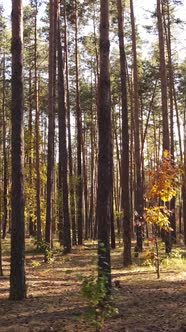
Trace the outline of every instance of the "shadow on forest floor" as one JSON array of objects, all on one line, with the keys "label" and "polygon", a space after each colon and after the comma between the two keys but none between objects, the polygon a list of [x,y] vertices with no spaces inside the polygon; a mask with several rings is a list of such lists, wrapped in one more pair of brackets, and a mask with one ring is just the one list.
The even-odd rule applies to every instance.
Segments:
[{"label": "shadow on forest floor", "polygon": [[[8,256],[4,256],[3,264],[5,276],[0,278],[0,332],[77,332],[96,331],[84,316],[88,309],[88,305],[81,295],[81,283],[78,278],[78,274],[85,276],[96,273],[95,245],[91,251],[91,246],[86,246],[73,249],[71,254],[64,256],[60,254],[55,255],[52,263],[47,265],[43,260],[42,255],[29,251],[26,256],[27,286],[28,298],[23,301],[13,302],[8,300],[9,290],[9,269]],[[113,300],[119,312],[111,318],[107,319],[102,330],[104,332],[172,332],[186,332],[186,272],[183,267],[177,271],[173,265],[169,269],[162,267],[161,272],[161,278],[157,280],[156,275],[153,269],[148,267],[139,267],[135,265],[132,269],[121,268],[122,256],[122,248],[117,249],[112,258],[114,265],[113,274],[112,272],[113,285],[115,284],[115,280],[119,280],[119,288],[113,287]]]}]

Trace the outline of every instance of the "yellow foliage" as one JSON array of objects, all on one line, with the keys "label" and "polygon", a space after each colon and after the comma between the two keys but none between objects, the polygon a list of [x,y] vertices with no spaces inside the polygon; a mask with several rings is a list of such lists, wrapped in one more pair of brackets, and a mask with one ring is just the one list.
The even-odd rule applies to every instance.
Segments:
[{"label": "yellow foliage", "polygon": [[170,231],[171,229],[169,226],[169,219],[170,211],[165,207],[167,206],[152,206],[154,207],[147,208],[145,209],[144,218],[146,222],[151,224],[156,225],[163,229],[167,231]]},{"label": "yellow foliage", "polygon": [[181,181],[180,176],[182,171],[178,166],[177,168],[175,164],[171,157],[170,153],[166,149],[163,154],[162,160],[159,164],[155,170],[150,170],[148,173],[150,179],[148,184],[146,188],[146,192],[145,196],[146,200],[150,203],[151,207],[145,209],[144,218],[146,222],[151,224],[156,225],[166,230],[166,231],[170,231],[171,229],[169,226],[169,217],[171,212],[167,209],[166,205],[159,206],[159,202],[162,201],[165,203],[170,201],[174,197],[175,197],[177,192],[181,185]]},{"label": "yellow foliage", "polygon": [[171,157],[170,153],[166,150],[165,149],[161,163],[159,164],[155,170],[150,170],[148,173],[150,180],[148,186],[147,184],[146,193],[146,198],[149,200],[159,199],[160,198],[163,202],[167,202],[171,200],[176,194],[181,184],[180,176],[182,172],[180,168],[175,166],[174,162]]}]

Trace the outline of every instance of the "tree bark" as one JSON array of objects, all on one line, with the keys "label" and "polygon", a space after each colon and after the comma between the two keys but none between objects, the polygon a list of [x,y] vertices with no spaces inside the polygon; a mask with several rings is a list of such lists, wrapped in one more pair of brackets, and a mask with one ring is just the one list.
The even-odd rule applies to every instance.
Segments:
[{"label": "tree bark", "polygon": [[122,111],[122,170],[121,177],[122,199],[123,223],[123,240],[124,244],[123,261],[123,266],[128,266],[132,264],[131,253],[131,216],[130,205],[129,184],[129,180],[130,176],[129,171],[129,137],[128,114],[127,89],[126,61],[124,46],[123,20],[123,14],[122,2],[121,0],[117,0],[118,29],[119,42],[120,56],[120,67],[121,89]]},{"label": "tree bark", "polygon": [[[60,31],[59,16],[58,19],[58,105],[59,127],[59,166],[60,164],[59,171],[59,192],[62,197],[63,212],[62,216],[63,220],[63,244],[65,253],[69,253],[71,250],[71,244],[70,225],[68,196],[67,165],[67,155],[66,132],[66,109],[65,98],[64,75],[63,71],[64,67],[64,62],[62,57],[62,53],[61,36]],[[60,203],[61,205],[61,200]]]},{"label": "tree bark", "polygon": [[[50,0],[50,11],[49,9],[50,16],[50,20],[49,43],[49,100],[48,107],[49,105],[48,112],[48,144],[47,167],[47,194],[46,219],[45,240],[50,250],[52,243],[52,231],[53,209],[53,203],[52,201],[53,197],[54,175],[54,123],[55,101],[55,51],[56,47],[55,38],[55,0]],[[46,256],[45,258],[46,262],[47,260]]]},{"label": "tree bark", "polygon": [[[184,111],[184,167],[183,184],[183,225],[184,239],[184,243],[186,246],[186,108]],[[180,231],[181,233],[181,230]]]},{"label": "tree bark", "polygon": [[79,58],[78,51],[78,0],[75,0],[75,60],[76,76],[75,80],[76,88],[76,110],[77,132],[77,216],[78,238],[78,244],[81,245],[83,244],[83,190],[82,169],[82,121],[81,112],[80,101],[79,80],[79,65],[78,56]]},{"label": "tree bark", "polygon": [[110,226],[110,197],[111,193],[110,182],[110,149],[111,125],[110,91],[109,59],[109,50],[110,46],[109,39],[109,0],[101,0],[100,3],[101,8],[100,19],[100,68],[99,91],[98,114],[99,147],[98,164],[98,178],[97,201],[97,212],[98,236],[98,278],[104,280],[108,295],[111,287],[111,275],[110,252],[109,236]]},{"label": "tree bark", "polygon": [[131,17],[132,35],[132,39],[133,61],[133,73],[134,95],[134,147],[135,151],[134,155],[135,159],[136,183],[135,194],[135,224],[137,240],[136,251],[141,253],[143,244],[143,233],[142,235],[143,229],[143,193],[142,172],[141,168],[142,164],[141,158],[140,139],[140,128],[139,119],[140,115],[139,102],[139,97],[138,93],[139,89],[138,70],[137,63],[136,37],[135,19],[134,15],[133,4],[133,0],[130,0]]},{"label": "tree bark", "polygon": [[66,7],[65,3],[64,5],[64,45],[65,55],[66,85],[66,100],[67,116],[68,136],[68,153],[69,173],[69,184],[70,204],[70,216],[72,228],[72,244],[75,245],[77,244],[76,229],[76,220],[75,201],[75,193],[73,179],[73,170],[72,151],[71,132],[71,128],[70,107],[70,103],[69,84],[69,80],[68,59],[68,47],[67,28]]},{"label": "tree bark", "polygon": [[35,110],[36,114],[35,117],[35,135],[36,141],[35,145],[36,153],[36,213],[37,233],[37,242],[40,242],[42,238],[41,227],[41,216],[40,195],[40,152],[39,131],[40,133],[39,126],[39,86],[38,82],[37,53],[37,22],[38,8],[38,4],[37,0],[35,0],[35,16],[34,37],[35,41],[34,58],[34,68],[35,84],[34,88],[35,92]]},{"label": "tree bark", "polygon": [[165,50],[164,43],[165,45],[164,38],[163,28],[162,15],[162,0],[157,0],[157,11],[158,23],[159,43],[160,63],[160,69],[161,89],[161,101],[162,107],[163,127],[163,150],[168,150],[168,152],[170,147],[169,140],[169,134],[168,119],[168,115],[167,94],[167,76],[166,71],[165,54]]},{"label": "tree bark", "polygon": [[24,184],[23,180],[24,160],[24,149],[23,126],[23,13],[22,0],[12,0],[12,106],[11,110],[12,130],[12,214],[11,237],[11,255],[10,278],[10,300],[23,300],[26,296],[25,269],[25,240],[24,217]]},{"label": "tree bark", "polygon": [[[163,151],[167,150],[168,152],[170,149],[169,131],[168,116],[168,111],[167,90],[167,75],[166,71],[165,52],[165,42],[164,37],[163,22],[162,9],[163,5],[162,0],[157,0],[157,11],[158,25],[159,43],[160,65],[160,69],[161,91],[161,104],[162,108],[163,128]],[[171,242],[171,237],[169,233],[164,231],[162,233],[164,241],[165,241],[165,249],[166,253],[170,253],[172,245]]]},{"label": "tree bark", "polygon": [[[167,16],[167,25],[166,27],[165,20],[165,14],[164,17],[164,21],[166,36],[167,49],[168,57],[168,75],[169,79],[168,81],[169,93],[170,113],[170,150],[173,164],[174,162],[174,76],[173,72],[172,55],[171,33],[171,22],[170,13],[169,0],[167,0],[166,6]],[[170,225],[173,230],[172,229],[171,235],[171,239],[172,243],[176,243],[176,220],[175,211],[176,199],[177,198],[173,197],[170,202],[170,209],[171,213],[170,220]]]},{"label": "tree bark", "polygon": [[88,239],[88,192],[87,183],[88,179],[87,170],[86,153],[86,133],[84,129],[82,137],[82,153],[83,171],[83,180],[84,196],[83,194],[84,202],[84,223],[85,239]]},{"label": "tree bark", "polygon": [[[2,224],[1,209],[1,203],[0,206],[0,276],[3,276],[3,272],[2,261],[2,239],[1,234],[2,228]],[[1,187],[0,189],[0,203],[1,201]]]},{"label": "tree bark", "polygon": [[[29,185],[31,189],[33,185],[33,128],[32,119],[33,121],[32,112],[32,89],[32,71],[30,67],[29,69],[29,117],[28,121],[29,139],[29,154],[28,158],[29,176]],[[34,225],[33,218],[30,214],[29,219],[29,234],[30,236],[34,236],[35,235],[34,230]]]},{"label": "tree bark", "polygon": [[113,144],[112,131],[111,129],[110,138],[110,173],[110,209],[111,217],[110,215],[111,233],[111,248],[114,249],[115,249],[116,245],[115,232],[115,222],[114,217],[113,200],[113,182],[114,178],[113,169],[114,171],[113,162]]},{"label": "tree bark", "polygon": [[[3,230],[2,238],[5,239],[7,230],[7,223],[8,219],[7,210],[7,191],[8,187],[7,168],[7,160],[6,141],[6,119],[5,100],[5,57],[5,53],[3,56],[3,92],[2,105],[3,125],[3,228],[2,226]],[[0,235],[1,237],[1,232]]]},{"label": "tree bark", "polygon": [[95,161],[95,126],[94,119],[93,100],[93,86],[92,77],[91,79],[91,101],[92,99],[91,108],[91,119],[90,138],[90,150],[91,148],[90,157],[91,162],[90,175],[90,198],[89,217],[89,227],[88,234],[92,240],[93,237],[93,233],[94,215],[94,210],[95,212],[94,205],[95,200],[94,189],[94,185],[95,181],[94,177]]}]

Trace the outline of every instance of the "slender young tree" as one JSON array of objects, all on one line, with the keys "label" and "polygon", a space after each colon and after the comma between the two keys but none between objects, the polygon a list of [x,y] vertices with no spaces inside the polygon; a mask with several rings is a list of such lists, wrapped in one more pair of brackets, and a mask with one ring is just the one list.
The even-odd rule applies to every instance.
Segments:
[{"label": "slender young tree", "polygon": [[120,54],[120,66],[121,88],[122,112],[122,172],[121,176],[122,198],[123,222],[123,237],[124,245],[123,262],[124,266],[128,266],[132,263],[131,254],[131,229],[130,206],[129,183],[129,137],[128,114],[127,91],[127,82],[126,63],[126,59],[124,47],[123,19],[123,14],[122,2],[121,0],[117,0],[118,27],[119,44]]},{"label": "slender young tree", "polygon": [[98,278],[104,278],[106,288],[108,293],[111,287],[111,275],[110,252],[109,235],[111,214],[110,205],[111,200],[110,197],[111,193],[110,182],[110,152],[111,122],[110,92],[109,58],[109,51],[110,47],[109,38],[109,0],[100,0],[100,70],[99,88],[98,123],[99,139],[98,172],[97,206],[98,243]]},{"label": "slender young tree", "polygon": [[10,300],[23,300],[26,296],[25,269],[25,241],[24,218],[24,189],[23,180],[24,158],[23,120],[23,13],[22,0],[12,0],[12,105],[11,109],[12,131],[12,207],[11,247],[10,287]]}]

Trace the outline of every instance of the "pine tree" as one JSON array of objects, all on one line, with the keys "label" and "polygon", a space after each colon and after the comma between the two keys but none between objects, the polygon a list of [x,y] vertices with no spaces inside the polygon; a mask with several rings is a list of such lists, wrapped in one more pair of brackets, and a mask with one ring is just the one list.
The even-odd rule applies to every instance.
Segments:
[{"label": "pine tree", "polygon": [[22,0],[13,0],[12,3],[12,107],[11,111],[12,129],[12,214],[11,237],[11,260],[10,283],[10,300],[20,300],[26,298],[25,268],[25,242],[24,219],[24,184],[23,180],[24,164],[24,156],[23,125],[23,33]]},{"label": "pine tree", "polygon": [[111,273],[110,252],[109,235],[111,214],[110,213],[110,197],[111,193],[110,182],[110,152],[111,122],[110,93],[109,59],[109,4],[109,0],[101,0],[100,4],[101,6],[100,11],[100,67],[99,90],[98,117],[99,139],[98,171],[98,178],[97,201],[97,213],[98,235],[98,277],[104,280],[107,291],[109,293],[111,286]]},{"label": "pine tree", "polygon": [[124,46],[123,20],[122,12],[123,12],[122,4],[121,0],[117,0],[118,24],[119,47],[120,49],[120,66],[121,88],[122,112],[122,172],[121,176],[122,198],[123,220],[123,235],[124,247],[123,262],[124,266],[128,266],[132,263],[131,256],[131,229],[130,206],[129,183],[129,136],[128,113],[127,90],[127,83],[126,62],[126,58]]}]

